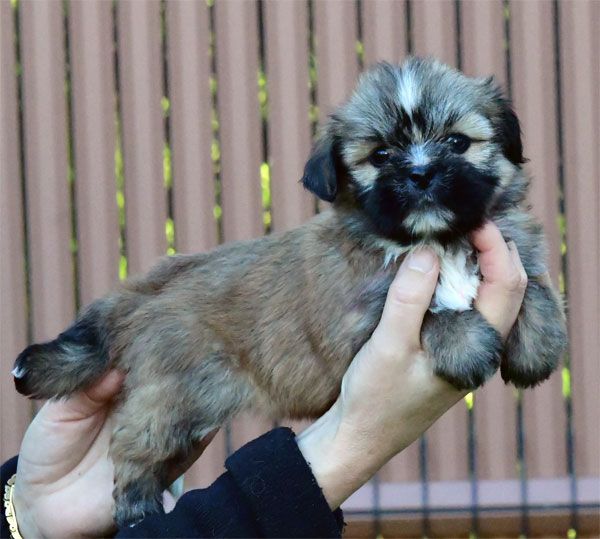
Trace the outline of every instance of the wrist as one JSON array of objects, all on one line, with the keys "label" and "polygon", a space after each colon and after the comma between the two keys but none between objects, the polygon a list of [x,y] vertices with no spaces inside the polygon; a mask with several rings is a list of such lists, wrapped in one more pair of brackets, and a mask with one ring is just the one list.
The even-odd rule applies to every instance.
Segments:
[{"label": "wrist", "polygon": [[344,423],[339,400],[330,410],[304,431],[296,439],[299,449],[308,463],[331,509],[336,509],[354,492],[369,480],[372,476],[387,460],[386,455],[373,443],[375,439],[363,433],[357,432]]}]

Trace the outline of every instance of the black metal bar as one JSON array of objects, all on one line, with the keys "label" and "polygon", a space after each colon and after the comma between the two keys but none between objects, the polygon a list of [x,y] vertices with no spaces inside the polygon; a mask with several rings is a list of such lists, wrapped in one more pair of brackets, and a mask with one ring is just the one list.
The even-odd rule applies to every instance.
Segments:
[{"label": "black metal bar", "polygon": [[[309,117],[311,133],[311,137],[314,138],[317,132],[318,127],[317,108],[318,74],[318,67],[316,57],[315,18],[314,0],[306,0],[307,4],[308,48],[308,70],[309,78],[308,82],[309,88]],[[313,202],[314,214],[319,214],[319,206],[317,197],[313,197]]]},{"label": "black metal bar", "polygon": [[71,237],[71,243],[70,247],[73,272],[73,283],[75,310],[79,310],[81,303],[79,271],[78,246],[77,195],[76,179],[77,175],[74,139],[72,84],[72,65],[70,35],[69,28],[70,6],[68,0],[63,0],[62,6],[63,10],[63,36],[65,79],[65,91],[67,130],[67,178],[69,194]]},{"label": "black metal bar", "polygon": [[[168,47],[168,37],[169,33],[168,22],[166,11],[166,0],[161,0],[160,7],[161,33],[161,51],[162,73],[162,93],[168,104],[167,110],[163,110],[163,135],[164,141],[170,153],[170,175],[171,181],[168,186],[166,182],[167,178],[163,178],[166,188],[167,216],[173,227],[176,227],[174,215],[173,184],[175,180],[175,171],[172,157],[171,114],[171,108],[169,78]],[[174,228],[174,245],[168,245],[168,247],[176,247],[176,229]],[[162,158],[164,164],[165,155],[164,156],[164,146]]]},{"label": "black metal bar", "polygon": [[[208,1],[209,25],[210,40],[209,49],[211,86],[210,84],[211,100],[211,111],[212,115],[211,119],[213,143],[220,147],[220,129],[218,105],[217,78],[217,58],[216,15],[214,0]],[[220,153],[219,157],[213,160],[213,177],[215,193],[215,205],[222,209],[221,185],[220,164]],[[219,244],[224,242],[222,214],[216,217],[217,231],[217,239]],[[211,160],[213,155],[211,151]]]},{"label": "black metal bar", "polygon": [[[265,96],[264,109],[259,97],[260,87],[257,88],[257,95],[259,103],[261,126],[261,139],[262,143],[261,154],[261,162],[270,166],[269,160],[270,150],[269,142],[268,119],[269,94],[268,91],[268,70],[265,43],[266,37],[264,8],[264,4],[263,0],[258,0],[257,5],[256,20],[258,32],[258,44],[259,66],[260,72],[264,78],[265,84],[264,88]],[[269,234],[272,230],[272,217],[273,209],[270,203],[267,205],[263,205],[263,225],[265,234]],[[267,221],[266,216],[271,213],[271,219]],[[260,176],[262,191],[262,173]],[[269,174],[269,191],[270,189],[270,172]]]},{"label": "black metal bar", "polygon": [[405,8],[406,18],[405,24],[406,40],[406,50],[409,55],[413,53],[413,47],[412,24],[412,0],[406,0]]},{"label": "black metal bar", "polygon": [[[30,231],[27,217],[28,213],[28,198],[26,178],[27,174],[25,152],[26,154],[24,116],[23,75],[21,40],[21,30],[20,5],[17,1],[13,7],[14,41],[14,52],[16,68],[17,99],[18,105],[18,136],[20,171],[19,181],[21,186],[22,210],[23,249],[25,276],[25,295],[26,303],[25,307],[26,321],[26,335],[28,343],[33,341],[31,284],[30,269],[31,269],[30,238]],[[33,401],[31,407],[33,414]]]},{"label": "black metal bar", "polygon": [[[558,0],[553,0],[554,43],[554,58],[556,99],[555,106],[557,141],[557,172],[559,188],[559,213],[563,217],[561,227],[559,227],[559,236],[561,243],[566,242],[566,231],[567,226],[565,200],[564,151],[562,98],[562,68],[560,54],[560,38],[561,24]],[[578,527],[577,508],[577,479],[575,463],[575,437],[573,417],[573,409],[570,384],[572,367],[569,352],[564,357],[564,366],[569,376],[569,392],[563,395],[565,403],[566,419],[566,430],[565,434],[567,469],[570,482],[570,493],[572,505],[571,518],[571,528],[577,531]],[[568,308],[568,289],[567,285],[568,267],[568,260],[566,254],[561,249],[561,270],[564,287],[563,293],[567,310]]]},{"label": "black metal bar", "polygon": [[455,25],[456,27],[456,62],[458,70],[462,70],[463,65],[462,50],[462,35],[461,12],[462,5],[460,0],[455,0],[454,3]]},{"label": "black metal bar", "polygon": [[[123,162],[125,159],[122,142],[123,138],[122,115],[121,88],[119,47],[119,35],[118,12],[117,1],[113,0],[111,8],[113,37],[113,54],[114,82],[115,86],[114,90],[115,102],[114,106],[115,114],[115,153],[119,153]],[[127,204],[125,196],[125,184],[126,180],[123,168],[117,170],[117,164],[115,161],[115,181],[117,193],[121,193],[123,197],[123,208],[119,207],[119,251],[120,261],[119,274],[121,278],[127,276],[121,274],[121,264],[122,260],[127,260],[126,214],[127,208]]]}]

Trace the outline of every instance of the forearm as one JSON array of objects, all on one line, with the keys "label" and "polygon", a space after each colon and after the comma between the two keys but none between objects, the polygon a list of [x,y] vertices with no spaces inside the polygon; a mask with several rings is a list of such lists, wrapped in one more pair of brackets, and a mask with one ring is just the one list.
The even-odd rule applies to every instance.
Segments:
[{"label": "forearm", "polygon": [[[379,412],[361,409],[365,412],[359,415],[353,411],[344,411],[341,401],[336,402],[328,412],[299,435],[296,439],[301,452],[308,463],[331,509],[336,509],[349,497],[364,484],[387,462],[421,436],[435,421],[465,395],[444,386],[445,382],[435,380],[429,396],[428,388],[409,379],[404,385],[407,396],[404,407],[399,408],[388,421],[374,422],[371,415]],[[410,387],[421,390],[422,395],[416,400],[421,404],[421,408],[415,407],[410,396]],[[429,397],[429,402],[424,402]]]},{"label": "forearm", "polygon": [[378,451],[368,451],[364,444],[364,438],[354,437],[348,437],[346,431],[341,427],[338,406],[334,405],[327,413],[296,437],[296,441],[301,452],[308,463],[331,509],[336,509],[355,491],[368,481],[372,476],[385,462],[384,456]]}]

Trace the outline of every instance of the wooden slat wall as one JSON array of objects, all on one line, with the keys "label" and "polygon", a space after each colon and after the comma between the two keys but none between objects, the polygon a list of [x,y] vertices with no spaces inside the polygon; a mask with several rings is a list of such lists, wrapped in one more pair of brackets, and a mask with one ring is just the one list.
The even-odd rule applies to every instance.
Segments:
[{"label": "wooden slat wall", "polygon": [[355,84],[358,73],[358,58],[356,50],[357,31],[358,27],[357,18],[357,12],[355,3],[344,0],[330,0],[326,2],[314,2],[313,6],[318,80],[317,89],[317,104],[319,108],[320,120],[325,121],[328,115],[349,96]]},{"label": "wooden slat wall", "polygon": [[163,75],[160,34],[161,24],[159,0],[150,0],[142,2],[130,1],[117,3],[118,51],[123,153],[125,182],[126,246],[129,273],[136,273],[148,270],[158,257],[166,252],[167,243],[165,229],[167,214],[167,200],[164,185],[163,164],[164,123],[161,105]]},{"label": "wooden slat wall", "polygon": [[22,435],[30,419],[31,404],[15,392],[10,374],[14,358],[26,345],[28,340],[27,321],[26,272],[24,255],[23,204],[19,155],[19,131],[16,51],[13,15],[9,2],[1,2],[0,7],[0,63],[3,75],[0,96],[1,117],[0,148],[0,251],[2,255],[0,262],[0,295],[2,306],[0,321],[0,341],[1,345],[0,364],[0,454],[2,460],[17,453]]},{"label": "wooden slat wall", "polygon": [[413,54],[424,56],[433,56],[450,65],[456,65],[457,55],[456,24],[456,3],[448,0],[429,0],[422,2],[411,2],[410,6],[412,13],[412,30]]},{"label": "wooden slat wall", "polygon": [[171,134],[174,205],[174,220],[177,224],[175,242],[178,251],[186,253],[204,251],[216,246],[218,239],[216,221],[214,216],[215,194],[211,155],[212,130],[211,125],[210,64],[209,48],[210,44],[209,12],[204,2],[167,2],[167,22],[169,94],[171,106]]},{"label": "wooden slat wall", "polygon": [[303,2],[282,2],[278,0],[268,0],[264,3],[265,17],[266,73],[268,83],[268,105],[269,109],[268,132],[272,211],[272,231],[285,230],[303,223],[314,214],[315,202],[312,196],[300,188],[299,183],[310,148],[311,138],[311,128],[309,118],[310,97],[309,93],[308,4]]},{"label": "wooden slat wall", "polygon": [[365,66],[367,67],[379,61],[400,62],[408,54],[407,17],[407,4],[405,0],[382,0],[374,2],[361,2],[361,15],[362,19]]},{"label": "wooden slat wall", "polygon": [[231,241],[251,238],[264,234],[260,176],[260,165],[262,161],[261,132],[258,97],[259,38],[258,33],[257,6],[255,0],[233,0],[226,2],[215,2],[216,55],[218,88],[217,94],[221,147],[221,173],[224,241]]},{"label": "wooden slat wall", "polygon": [[102,0],[93,0],[87,3],[71,2],[69,22],[72,85],[73,139],[75,162],[75,183],[80,301],[84,305],[103,294],[112,287],[118,278],[119,258],[119,225],[116,201],[116,185],[114,159],[115,145],[115,117],[116,103],[114,93],[113,21],[111,4]]},{"label": "wooden slat wall", "polygon": [[[215,3],[151,0],[144,2],[69,2],[65,13],[61,2],[19,1],[23,94],[24,163],[20,162],[17,76],[2,79],[2,252],[16,255],[2,257],[2,418],[0,450],[4,459],[15,451],[30,414],[31,404],[15,395],[7,372],[28,338],[27,278],[31,287],[30,322],[34,340],[52,337],[73,318],[77,294],[84,305],[117,283],[119,263],[119,234],[124,233],[129,273],[144,271],[167,249],[166,219],[174,219],[176,250],[183,252],[205,251],[219,243],[264,235],[260,164],[268,163],[271,195],[271,231],[278,232],[300,224],[315,212],[315,199],[298,185],[311,143],[309,68],[312,39],[317,67],[315,102],[321,123],[353,90],[362,57],[365,67],[380,60],[399,61],[408,53],[434,55],[474,76],[494,75],[504,88],[509,85],[522,126],[529,171],[533,177],[530,200],[549,240],[551,277],[557,283],[562,271],[559,197],[564,194],[566,217],[566,290],[569,302],[571,377],[577,477],[598,477],[600,462],[597,413],[599,388],[600,247],[599,232],[600,69],[598,64],[600,3],[590,0],[558,3],[558,64],[555,57],[555,7],[552,2],[486,1],[329,0],[325,1],[219,0]],[[476,479],[517,481],[516,394],[497,377],[477,393],[473,414],[476,437]],[[559,478],[567,476],[566,429],[568,420],[559,372],[537,390],[524,392],[525,468],[529,478]],[[443,488],[445,481],[469,481],[468,412],[461,402],[427,433],[427,478]],[[222,431],[186,477],[186,489],[209,484],[221,471],[228,441],[233,449],[271,427],[270,419],[245,416],[233,422],[228,439]],[[392,461],[379,473],[382,501],[398,505],[387,486],[407,482],[415,486],[411,507],[420,508],[420,450],[417,442]],[[16,54],[11,3],[1,2],[2,73],[15,73]],[[116,199],[115,156],[118,128],[122,136],[125,183],[125,230],[120,232]],[[258,79],[261,63],[266,73],[268,117],[261,118]],[[168,142],[171,152],[172,208],[163,173],[163,149]],[[69,180],[69,127],[72,131],[73,190]],[[70,56],[71,102],[65,92],[66,62]],[[169,97],[169,138],[161,97]],[[214,164],[210,152],[216,137],[221,158]],[[213,75],[217,81],[215,110],[209,82]],[[221,227],[213,215],[220,191]],[[30,267],[25,267],[24,247],[28,243]],[[215,134],[210,124],[213,112],[219,122]],[[23,201],[20,168],[26,181]],[[112,44],[115,27],[119,42]]]},{"label": "wooden slat wall", "polygon": [[32,324],[34,340],[44,340],[56,335],[71,321],[75,313],[73,258],[71,251],[72,234],[71,207],[68,179],[67,146],[67,113],[64,89],[65,79],[65,55],[63,33],[63,8],[60,2],[37,2],[33,0],[26,0],[21,3],[21,36],[23,79],[23,103],[27,208],[29,234]]},{"label": "wooden slat wall", "polygon": [[600,342],[600,290],[600,160],[598,148],[600,148],[600,66],[598,58],[600,43],[598,32],[600,25],[600,4],[593,0],[584,0],[574,3],[560,3],[560,35],[561,91],[563,115],[564,171],[567,226],[568,299],[569,303],[572,374],[572,389],[575,430],[575,458],[577,474],[584,476],[600,476],[600,428],[597,415],[600,386],[600,364],[599,360]]}]

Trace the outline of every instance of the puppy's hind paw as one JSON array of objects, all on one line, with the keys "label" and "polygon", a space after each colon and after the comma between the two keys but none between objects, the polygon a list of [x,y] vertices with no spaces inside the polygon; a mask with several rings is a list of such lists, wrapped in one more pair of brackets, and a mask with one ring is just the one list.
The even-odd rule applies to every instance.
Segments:
[{"label": "puppy's hind paw", "polygon": [[549,378],[554,371],[556,366],[552,364],[546,364],[533,369],[521,364],[516,363],[504,358],[501,365],[501,374],[502,378],[506,384],[512,383],[516,387],[520,389],[525,389],[534,387]]},{"label": "puppy's hind paw", "polygon": [[162,503],[162,493],[141,498],[142,491],[133,484],[120,495],[115,496],[115,505],[113,513],[114,520],[119,528],[129,527],[133,527],[146,517],[152,514],[164,513],[164,509]]},{"label": "puppy's hind paw", "polygon": [[521,327],[517,325],[510,334],[507,342],[501,365],[501,376],[506,383],[512,383],[515,387],[523,389],[534,387],[549,378],[558,366],[566,348],[567,342],[566,332],[559,320],[556,324],[549,324],[553,329],[537,335],[520,331]]},{"label": "puppy's hind paw", "polygon": [[473,390],[482,385],[495,374],[499,367],[503,345],[500,334],[488,323],[478,311],[474,310],[459,312],[446,310],[434,314],[430,313],[424,322],[422,338],[424,348],[434,360],[434,373],[439,376],[460,390]]},{"label": "puppy's hind paw", "polygon": [[557,296],[551,288],[534,281],[529,283],[525,294],[525,298],[518,318],[507,339],[501,367],[501,375],[505,382],[510,383],[519,388],[527,388],[535,386],[548,378],[557,367],[567,347],[567,331],[561,304]]}]

